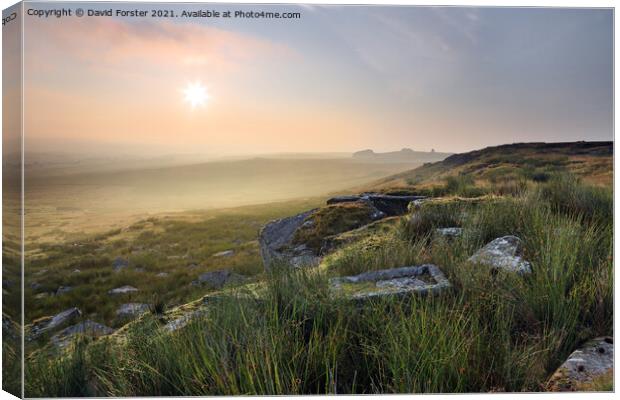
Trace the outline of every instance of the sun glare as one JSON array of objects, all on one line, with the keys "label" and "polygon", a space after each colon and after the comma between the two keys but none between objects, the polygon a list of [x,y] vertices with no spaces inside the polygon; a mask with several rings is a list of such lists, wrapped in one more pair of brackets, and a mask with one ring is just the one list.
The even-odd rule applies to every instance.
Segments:
[{"label": "sun glare", "polygon": [[198,106],[203,106],[209,98],[206,88],[199,82],[195,82],[187,85],[187,87],[183,91],[185,97],[185,101],[189,103],[192,109],[196,108]]}]

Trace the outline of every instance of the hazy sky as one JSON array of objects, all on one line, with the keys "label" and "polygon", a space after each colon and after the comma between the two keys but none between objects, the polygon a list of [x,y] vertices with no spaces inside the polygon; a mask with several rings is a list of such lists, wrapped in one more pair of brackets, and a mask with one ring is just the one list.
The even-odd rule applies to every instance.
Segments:
[{"label": "hazy sky", "polygon": [[[369,147],[381,151],[410,147],[419,150],[464,151],[501,143],[535,141],[611,140],[613,136],[612,12],[608,10],[376,7],[213,5],[208,9],[301,12],[301,19],[245,19],[57,18],[27,17],[25,42],[26,126],[27,146],[34,150],[128,149],[169,152],[202,152],[214,154],[315,151],[353,151]],[[193,109],[184,99],[183,88],[199,80],[211,96],[204,106]],[[193,10],[199,5],[157,5],[161,9]],[[138,9],[154,8],[143,3]]]}]

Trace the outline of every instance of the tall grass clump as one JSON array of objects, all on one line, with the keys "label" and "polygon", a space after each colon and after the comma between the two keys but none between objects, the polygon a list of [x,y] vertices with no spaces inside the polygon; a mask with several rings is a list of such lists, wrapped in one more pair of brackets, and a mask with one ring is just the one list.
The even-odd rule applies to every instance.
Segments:
[{"label": "tall grass clump", "polygon": [[402,218],[398,227],[399,236],[413,242],[424,237],[430,238],[435,229],[443,227],[458,227],[462,226],[463,214],[468,207],[467,203],[462,202],[457,199],[427,204],[423,204],[410,215]]},{"label": "tall grass clump", "polygon": [[372,365],[371,379],[373,393],[420,393],[461,392],[466,391],[468,376],[476,367],[471,363],[472,350],[476,347],[479,338],[476,334],[474,321],[471,315],[464,309],[455,308],[452,300],[415,298],[409,301],[397,302],[382,301],[372,303],[364,313],[363,328],[359,335],[360,344],[368,365]]},{"label": "tall grass clump", "polygon": [[473,197],[480,196],[485,194],[485,190],[481,188],[476,186],[474,178],[470,175],[464,174],[449,176],[445,178],[445,183],[443,190],[445,194],[467,197]]},{"label": "tall grass clump", "polygon": [[613,219],[613,193],[611,188],[586,185],[582,183],[575,175],[567,173],[553,175],[551,179],[545,184],[539,186],[539,196],[541,200],[549,203],[554,211],[565,214],[584,217],[588,220],[596,223],[611,224]]}]

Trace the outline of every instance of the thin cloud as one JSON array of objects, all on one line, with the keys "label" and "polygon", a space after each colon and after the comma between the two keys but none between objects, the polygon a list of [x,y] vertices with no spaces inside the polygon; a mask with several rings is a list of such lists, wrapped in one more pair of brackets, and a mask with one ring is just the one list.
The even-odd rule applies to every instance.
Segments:
[{"label": "thin cloud", "polygon": [[129,22],[109,18],[105,19],[73,20],[60,25],[46,22],[33,24],[29,28],[27,42],[27,65],[44,64],[64,69],[69,61],[82,63],[92,68],[120,69],[135,68],[156,68],[185,67],[190,68],[203,67],[214,73],[238,69],[259,58],[287,57],[293,54],[292,50],[283,45],[256,37],[209,26],[194,24],[179,24],[163,21]]}]

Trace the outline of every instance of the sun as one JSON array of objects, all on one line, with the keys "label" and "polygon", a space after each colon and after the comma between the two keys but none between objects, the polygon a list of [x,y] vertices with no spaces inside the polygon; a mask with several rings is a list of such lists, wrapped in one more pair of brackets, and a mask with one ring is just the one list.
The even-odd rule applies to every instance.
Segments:
[{"label": "sun", "polygon": [[196,108],[198,106],[203,106],[209,98],[206,88],[199,82],[197,82],[188,84],[184,90],[183,90],[185,101],[189,103],[192,109]]}]

